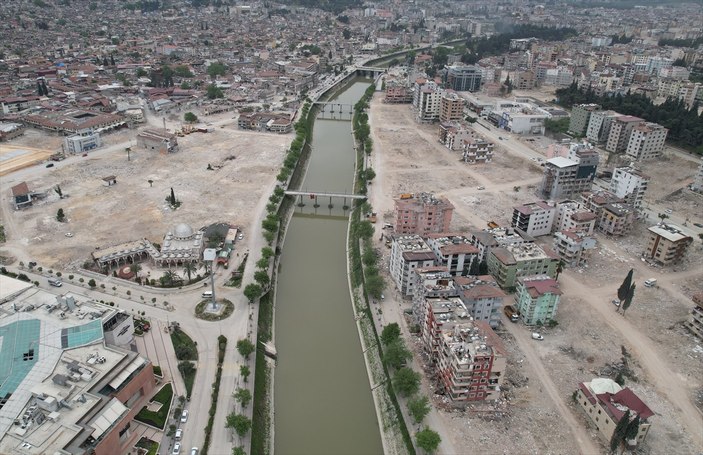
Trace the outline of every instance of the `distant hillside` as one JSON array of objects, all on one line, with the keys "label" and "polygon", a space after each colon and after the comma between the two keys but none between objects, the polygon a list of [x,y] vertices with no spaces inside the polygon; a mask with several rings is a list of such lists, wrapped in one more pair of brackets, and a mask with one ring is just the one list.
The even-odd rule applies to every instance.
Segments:
[{"label": "distant hillside", "polygon": [[318,8],[335,13],[339,13],[347,9],[360,7],[364,2],[360,0],[287,0],[280,2],[282,3],[294,6],[301,6],[311,8]]}]

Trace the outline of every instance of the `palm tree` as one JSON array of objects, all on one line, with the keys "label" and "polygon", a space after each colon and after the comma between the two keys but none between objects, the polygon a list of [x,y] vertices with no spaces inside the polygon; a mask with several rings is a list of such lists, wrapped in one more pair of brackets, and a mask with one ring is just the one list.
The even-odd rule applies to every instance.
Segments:
[{"label": "palm tree", "polygon": [[661,223],[664,224],[664,220],[669,218],[669,216],[667,214],[663,213],[659,213],[658,216],[661,220]]},{"label": "palm tree", "polygon": [[197,269],[198,268],[194,264],[190,262],[186,262],[184,265],[184,270],[183,268],[184,273],[186,273],[188,277],[188,281],[190,282],[192,273],[196,271]]},{"label": "palm tree", "polygon": [[171,270],[166,270],[168,271],[165,271],[161,279],[162,280],[164,284],[171,284],[178,280],[178,276],[175,272]]}]

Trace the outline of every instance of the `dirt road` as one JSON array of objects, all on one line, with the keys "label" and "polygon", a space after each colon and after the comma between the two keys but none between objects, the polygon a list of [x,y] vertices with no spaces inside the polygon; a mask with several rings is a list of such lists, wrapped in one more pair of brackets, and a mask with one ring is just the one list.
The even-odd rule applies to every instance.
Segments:
[{"label": "dirt road", "polygon": [[[627,342],[628,346],[647,374],[648,378],[661,393],[665,395],[676,408],[677,415],[673,417],[678,419],[681,425],[689,431],[691,436],[698,446],[698,450],[703,450],[703,414],[692,404],[687,387],[676,374],[672,374],[673,369],[658,351],[651,339],[630,324],[626,316],[614,316],[611,306],[603,303],[609,301],[617,292],[617,285],[610,285],[596,290],[581,283],[578,276],[572,272],[568,271],[559,276],[563,293],[578,295],[592,307],[594,314],[599,316],[610,329],[620,333]],[[691,274],[698,274],[697,270],[672,275],[679,278]],[[670,282],[672,276],[660,278],[664,282]]]},{"label": "dirt road", "polygon": [[569,427],[581,454],[596,454],[602,452],[597,444],[591,439],[586,431],[585,425],[577,420],[572,412],[565,403],[566,397],[560,395],[550,375],[533,346],[537,341],[531,339],[529,329],[521,325],[517,325],[510,322],[507,318],[503,316],[503,325],[515,338],[520,346],[523,353],[540,381],[540,393],[546,393],[554,404],[562,419]]}]

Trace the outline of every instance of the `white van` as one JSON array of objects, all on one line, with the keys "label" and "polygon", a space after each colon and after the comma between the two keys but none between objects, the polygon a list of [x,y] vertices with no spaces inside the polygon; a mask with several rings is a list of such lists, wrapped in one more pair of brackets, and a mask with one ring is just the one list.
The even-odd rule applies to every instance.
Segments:
[{"label": "white van", "polygon": [[205,298],[212,298],[213,294],[212,291],[205,291],[202,293],[202,297]]},{"label": "white van", "polygon": [[647,287],[652,287],[656,285],[657,281],[658,280],[654,278],[650,278],[644,282],[644,285]]},{"label": "white van", "polygon": [[62,282],[60,279],[56,278],[50,278],[49,277],[48,282],[51,286],[60,287],[62,286]]}]

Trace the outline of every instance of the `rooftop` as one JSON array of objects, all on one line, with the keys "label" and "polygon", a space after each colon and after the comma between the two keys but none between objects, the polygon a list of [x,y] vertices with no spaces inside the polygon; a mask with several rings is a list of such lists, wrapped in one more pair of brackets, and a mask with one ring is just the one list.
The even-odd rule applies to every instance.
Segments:
[{"label": "rooftop", "polygon": [[691,239],[691,237],[683,233],[677,226],[669,224],[661,223],[647,229],[651,232],[672,242],[676,242],[687,239]]}]

